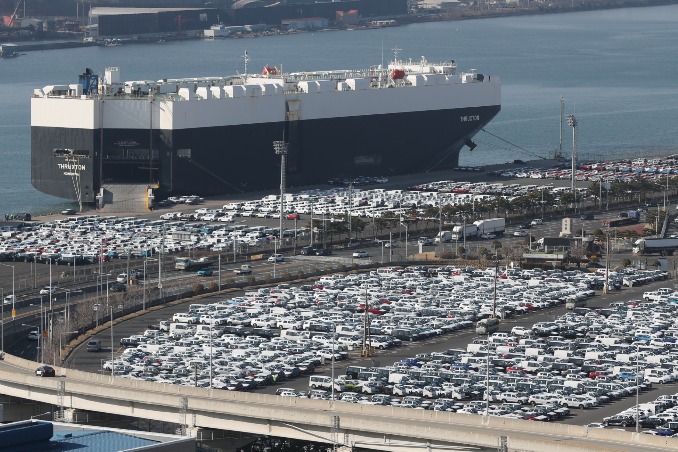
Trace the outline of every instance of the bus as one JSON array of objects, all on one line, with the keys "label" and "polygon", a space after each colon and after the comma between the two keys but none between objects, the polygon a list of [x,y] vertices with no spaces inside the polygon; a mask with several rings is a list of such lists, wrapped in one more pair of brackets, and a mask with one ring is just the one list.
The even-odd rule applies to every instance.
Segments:
[{"label": "bus", "polygon": [[476,327],[476,334],[490,334],[498,331],[500,322],[498,318],[487,318],[481,320],[477,322]]}]

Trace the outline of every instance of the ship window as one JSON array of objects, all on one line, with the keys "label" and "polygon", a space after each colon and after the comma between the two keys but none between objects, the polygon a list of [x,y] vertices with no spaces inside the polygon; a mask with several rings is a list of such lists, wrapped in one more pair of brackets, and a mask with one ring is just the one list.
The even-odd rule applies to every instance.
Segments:
[{"label": "ship window", "polygon": [[90,155],[89,150],[79,150],[64,148],[54,148],[53,151],[53,157],[89,157]]},{"label": "ship window", "polygon": [[[110,149],[106,152],[105,157],[106,159],[117,160],[149,160],[149,149],[129,148],[124,148],[122,149]],[[157,149],[153,149],[151,155],[153,159],[159,159],[159,152]]]},{"label": "ship window", "polygon": [[177,156],[181,158],[191,158],[191,149],[177,149]]}]

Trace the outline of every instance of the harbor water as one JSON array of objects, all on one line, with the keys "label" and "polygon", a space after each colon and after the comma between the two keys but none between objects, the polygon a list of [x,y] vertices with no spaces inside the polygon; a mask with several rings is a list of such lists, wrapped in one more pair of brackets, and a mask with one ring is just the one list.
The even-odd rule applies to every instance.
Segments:
[{"label": "harbor water", "polygon": [[[58,211],[74,204],[39,193],[30,184],[30,98],[34,89],[53,84],[77,83],[77,76],[88,67],[101,74],[106,67],[119,66],[124,80],[156,80],[167,78],[227,75],[245,71],[243,54],[247,51],[250,60],[247,72],[256,73],[268,64],[288,71],[363,68],[389,62],[396,47],[402,58],[457,61],[459,71],[473,69],[502,79],[502,112],[474,139],[478,146],[472,153],[463,148],[459,164],[472,166],[551,157],[560,139],[560,97],[565,97],[565,115],[574,114],[577,119],[577,150],[580,157],[608,159],[678,153],[678,82],[678,60],[674,56],[678,33],[678,5],[666,6],[416,24],[400,27],[354,31],[327,31],[242,39],[200,40],[28,52],[17,58],[0,60],[0,154],[3,158],[0,181],[0,214],[23,211],[39,214]],[[568,156],[572,147],[572,129],[565,125],[563,151]]]}]

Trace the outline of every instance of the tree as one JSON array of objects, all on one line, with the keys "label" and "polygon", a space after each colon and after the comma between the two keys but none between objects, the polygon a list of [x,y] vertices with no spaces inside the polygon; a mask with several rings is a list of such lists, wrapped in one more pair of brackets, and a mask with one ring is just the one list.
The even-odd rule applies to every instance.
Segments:
[{"label": "tree", "polygon": [[569,257],[570,263],[575,262],[578,268],[580,268],[582,260],[586,257],[586,249],[580,242],[570,248]]},{"label": "tree", "polygon": [[620,261],[622,262],[620,262],[623,267],[628,267],[632,263],[630,259],[626,258],[625,258]]}]

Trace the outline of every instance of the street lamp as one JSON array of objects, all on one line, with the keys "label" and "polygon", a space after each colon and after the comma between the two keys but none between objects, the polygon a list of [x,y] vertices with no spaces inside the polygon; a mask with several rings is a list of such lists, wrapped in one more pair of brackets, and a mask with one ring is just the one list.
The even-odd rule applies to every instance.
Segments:
[{"label": "street lamp", "polygon": [[576,206],[575,180],[576,164],[577,160],[576,149],[576,133],[577,121],[574,115],[567,115],[567,121],[569,126],[572,127],[573,133],[573,137],[571,161],[571,191],[574,197],[574,201]]},{"label": "street lamp", "polygon": [[636,433],[639,433],[639,351],[640,347],[637,343],[636,348]]},{"label": "street lamp", "polygon": [[1,334],[0,341],[0,355],[4,353],[4,288],[0,288],[0,290],[2,293],[2,303],[1,310],[2,308],[2,313],[0,321],[1,329],[0,336]]},{"label": "street lamp", "polygon": [[[5,264],[0,263],[1,266],[4,266],[12,268],[12,319],[14,319],[16,314],[15,309],[16,296],[15,295],[15,269],[13,265]],[[4,309],[4,296],[3,298],[3,311]]]},{"label": "street lamp", "polygon": [[405,245],[405,261],[407,261],[408,257],[408,225],[403,222],[400,223],[400,224],[405,227],[406,232]]},{"label": "street lamp", "polygon": [[283,233],[284,202],[286,160],[288,149],[288,145],[284,141],[274,141],[273,145],[276,155],[280,155],[281,159],[280,165],[281,169],[280,178],[280,207],[279,230],[279,237],[282,241]]},{"label": "street lamp", "polygon": [[[110,305],[110,310],[111,332],[111,377],[115,376],[114,375],[114,353],[115,349],[114,344],[114,312],[113,307],[114,306]],[[118,309],[123,309],[123,305],[118,305]],[[107,302],[108,304],[108,299]]]}]

